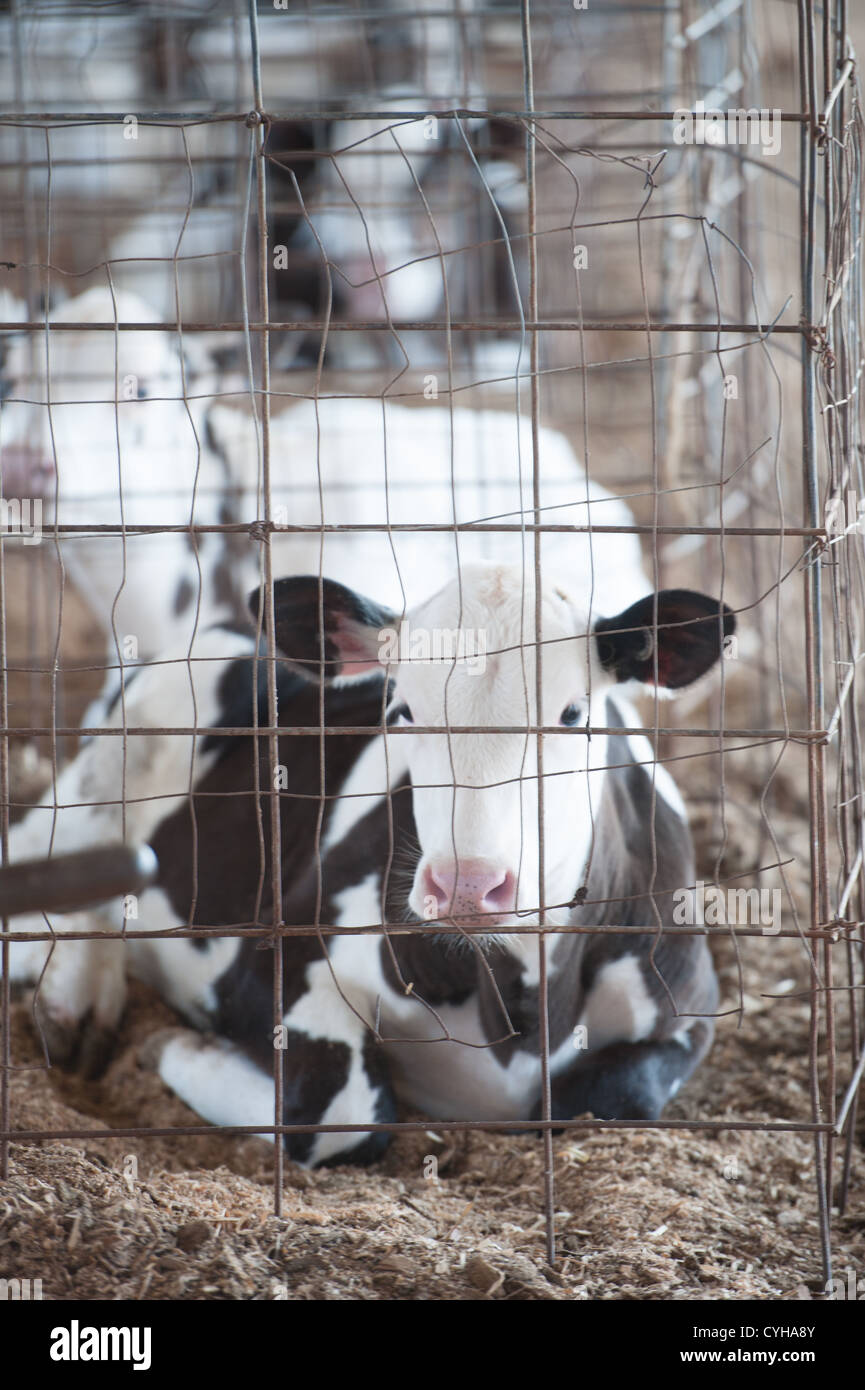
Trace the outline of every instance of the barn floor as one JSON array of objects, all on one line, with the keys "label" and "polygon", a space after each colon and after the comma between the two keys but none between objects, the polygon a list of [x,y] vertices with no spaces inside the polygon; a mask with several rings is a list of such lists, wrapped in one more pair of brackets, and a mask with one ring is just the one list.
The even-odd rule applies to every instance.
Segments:
[{"label": "barn floor", "polygon": [[[135,987],[114,1061],[99,1083],[44,1068],[26,999],[14,1007],[13,1056],[19,1069],[12,1078],[14,1127],[106,1126],[106,1139],[13,1147],[12,1175],[0,1198],[0,1277],[42,1278],[44,1299],[409,1300],[511,1299],[794,1300],[822,1289],[812,1173],[813,1145],[806,1135],[774,1132],[576,1132],[555,1139],[556,1203],[560,1263],[551,1271],[545,1260],[540,1143],[507,1135],[405,1135],[397,1139],[384,1163],[372,1170],[338,1169],[310,1174],[288,1165],[284,1219],[271,1215],[270,1148],[263,1141],[209,1138],[111,1140],[110,1126],[196,1124],[197,1118],[139,1063],[139,1050],[151,1032],[174,1021],[168,1010],[143,987]],[[744,1003],[741,1028],[736,1015],[724,1018],[709,1060],[667,1113],[681,1118],[807,1119],[807,1002],[796,994],[808,984],[803,947],[795,939],[757,938],[742,942],[742,995],[732,945],[715,941],[726,1007]],[[839,1271],[865,1265],[865,1168],[857,1147],[850,1209],[834,1221],[834,1253]],[[426,1155],[438,1158],[438,1181],[423,1177]]]},{"label": "barn floor", "polygon": [[[377,1170],[288,1171],[284,1219],[272,1217],[268,1146],[257,1140],[205,1139],[61,1142],[13,1148],[13,1172],[0,1204],[0,1269],[5,1277],[41,1278],[45,1299],[105,1300],[174,1299],[543,1299],[797,1299],[802,1284],[820,1288],[809,1139],[788,1133],[701,1134],[696,1133],[579,1133],[554,1141],[560,1262],[554,1272],[546,1265],[540,1199],[542,1184],[540,1145],[529,1139],[473,1134],[442,1141],[421,1135],[402,1136]],[[141,993],[134,999],[120,1054],[103,1083],[86,1086],[59,1075],[27,1071],[16,1078],[16,1124],[195,1123],[192,1115],[136,1063],[136,1050],[161,1007]],[[754,1119],[803,1114],[807,1092],[760,1015],[751,1017],[744,1037],[728,1031],[675,1113],[698,1117],[701,1090],[723,1092],[715,1113],[743,1113]],[[835,1252],[839,1269],[861,1269],[865,1255],[865,1225],[860,1158],[858,1194],[848,1215],[836,1223]],[[38,1060],[22,1007],[18,1014],[18,1057]],[[423,1178],[424,1155],[439,1156],[439,1181]],[[127,1178],[130,1153],[138,1160],[138,1179]]]}]

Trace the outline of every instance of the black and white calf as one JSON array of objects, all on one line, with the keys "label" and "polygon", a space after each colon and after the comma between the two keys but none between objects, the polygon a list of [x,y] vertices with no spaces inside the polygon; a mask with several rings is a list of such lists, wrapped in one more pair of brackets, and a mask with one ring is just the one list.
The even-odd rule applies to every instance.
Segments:
[{"label": "black and white calf", "polygon": [[[536,709],[535,595],[521,565],[472,564],[413,611],[393,652],[399,617],[334,582],[294,577],[275,586],[281,725],[298,728],[328,721],[370,731],[325,737],[323,765],[319,735],[284,737],[279,745],[285,924],[337,926],[336,936],[290,935],[284,941],[284,1019],[275,1040],[272,1019],[273,954],[257,941],[214,938],[58,944],[42,980],[38,1005],[51,1042],[68,1053],[82,1038],[86,1054],[114,1027],[122,1009],[125,968],[152,982],[193,1026],[154,1037],[148,1054],[165,1082],[209,1122],[268,1126],[274,1119],[274,1045],[284,1067],[286,1124],[361,1125],[393,1118],[400,1100],[434,1117],[510,1121],[540,1114],[537,936],[502,930],[537,925],[542,889],[548,935],[550,1036],[554,1117],[655,1118],[704,1056],[711,1040],[718,993],[705,938],[670,934],[672,892],[695,882],[683,802],[645,739],[594,731],[640,722],[622,696],[630,681],[675,691],[700,678],[717,659],[734,616],[717,601],[681,589],[646,595],[616,615],[590,619],[587,595],[551,578],[541,592],[543,699]],[[251,739],[191,739],[179,757],[176,736],[131,737],[124,768],[117,738],[94,739],[60,778],[58,802],[100,802],[68,823],[72,840],[103,836],[126,784],[136,788],[127,808],[129,834],[151,842],[161,863],[160,882],[141,896],[137,926],[226,926],[268,921],[268,836],[259,829],[256,791],[275,785],[263,749],[256,783]],[[191,722],[193,683],[197,724],[235,726],[252,722],[253,649],[245,634],[214,629],[192,670],[179,663],[139,670],[126,696],[129,725]],[[289,1135],[287,1149],[299,1162],[366,1161],[381,1153],[385,1136],[361,1132]],[[34,979],[44,965],[45,947],[35,942],[12,952],[16,979]],[[543,875],[540,870],[537,739],[530,728],[543,723]],[[119,905],[84,919],[123,927]],[[555,934],[565,924],[598,924],[598,934]],[[437,656],[429,634],[450,634],[453,650]],[[17,858],[34,849],[21,839],[35,812],[16,831]],[[384,932],[361,934],[355,928],[385,925]]]}]

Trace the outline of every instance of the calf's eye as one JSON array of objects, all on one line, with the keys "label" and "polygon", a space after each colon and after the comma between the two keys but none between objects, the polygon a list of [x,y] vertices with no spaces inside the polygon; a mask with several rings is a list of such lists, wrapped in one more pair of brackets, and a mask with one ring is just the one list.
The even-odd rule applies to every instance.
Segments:
[{"label": "calf's eye", "polygon": [[570,704],[562,711],[559,722],[565,726],[575,726],[579,721],[581,714],[581,707],[576,704]]},{"label": "calf's eye", "polygon": [[409,723],[413,723],[413,717],[407,704],[403,703],[394,708],[393,715],[394,720],[401,718]]}]

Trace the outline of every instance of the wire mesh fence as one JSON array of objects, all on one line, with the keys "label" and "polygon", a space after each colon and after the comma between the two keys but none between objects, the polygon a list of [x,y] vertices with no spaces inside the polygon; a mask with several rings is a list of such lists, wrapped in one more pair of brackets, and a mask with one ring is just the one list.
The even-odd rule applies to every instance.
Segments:
[{"label": "wire mesh fence", "polygon": [[[544,1146],[547,1259],[556,1259],[554,1132],[600,1129],[790,1130],[812,1135],[823,1279],[831,1278],[832,1210],[848,1203],[862,1074],[863,862],[861,719],[861,111],[847,5],[785,7],[735,4],[431,4],[284,6],[10,6],[0,131],[4,218],[0,712],[3,864],[117,840],[152,842],[163,869],[159,897],[118,897],[92,913],[4,918],[0,1135],[4,1176],[11,1144],[95,1135],[89,1128],[25,1129],[15,1123],[9,1020],[17,950],[31,976],[46,1059],[62,1051],[56,1000],[69,992],[70,951],[92,949],[91,973],[124,974],[119,944],[189,942],[190,960],[266,946],[272,1018],[254,1020],[258,1071],[272,1070],[268,1123],[225,1107],[210,1115],[229,1134],[264,1133],[338,1153],[345,1136],[429,1130],[419,1097],[433,1095],[435,1128],[528,1131]],[[784,1030],[800,994],[809,1014],[788,1055],[807,1072],[808,1108],[752,1117],[734,1103],[643,1118],[564,1115],[553,1101],[565,1054],[579,1052],[578,1016],[560,1039],[561,943],[604,938],[637,939],[678,1020],[748,1028],[752,977]],[[563,640],[544,584],[570,546],[586,634],[649,590],[705,589],[731,607],[737,630],[720,632],[720,678],[639,707],[594,705],[588,659],[588,709],[566,738],[580,753],[590,835],[570,894],[558,895],[562,726],[548,712]],[[295,683],[298,664],[328,677],[358,610],[327,617],[325,580],[370,594],[395,632],[451,581],[460,597],[434,630],[466,632],[480,561],[519,569],[515,626],[483,625],[483,656],[507,683],[509,653],[519,657],[513,718],[459,700],[426,723],[413,698],[388,707],[386,687]],[[429,923],[398,887],[428,848],[424,796],[444,790],[455,861],[475,857],[456,811],[479,785],[497,798],[503,823],[516,785],[520,819],[513,905],[494,926],[502,959],[523,961],[529,1000],[514,1017],[470,906],[436,898]],[[314,964],[324,967],[352,1026],[393,1054],[409,1111],[296,1118],[284,1032]],[[622,889],[598,894],[591,859],[620,857],[591,791],[622,766],[621,739],[652,775],[643,824],[648,870],[635,916]],[[405,1044],[412,1037],[475,1057],[532,1036],[537,1103],[504,1101],[480,1066],[468,1110],[455,1079],[450,1112],[428,1077],[410,1089]],[[500,1010],[487,1033],[469,1034],[411,976],[427,939],[463,945],[443,954],[458,994],[466,958]],[[671,771],[693,816],[701,877],[681,883],[698,914],[671,919],[655,809]],[[729,953],[720,1002],[686,1004],[658,947],[707,937]],[[327,864],[342,824],[381,882],[337,913]],[[347,931],[391,961],[390,989],[414,1007],[401,1034],[367,980],[369,954],[327,955]],[[315,576],[315,604],[286,646],[283,576]],[[428,747],[446,731],[447,763],[412,771],[414,823],[403,812],[404,746]],[[501,782],[462,751],[511,737],[523,751]],[[348,763],[371,738],[385,761],[358,783]],[[201,1126],[116,1128],[117,1139],[205,1133]],[[350,804],[385,805],[384,841]],[[283,1204],[285,1146],[273,1146],[275,1212]],[[258,587],[253,644],[237,630]],[[183,990],[150,976],[176,1004]],[[230,692],[222,672],[244,666]]]}]

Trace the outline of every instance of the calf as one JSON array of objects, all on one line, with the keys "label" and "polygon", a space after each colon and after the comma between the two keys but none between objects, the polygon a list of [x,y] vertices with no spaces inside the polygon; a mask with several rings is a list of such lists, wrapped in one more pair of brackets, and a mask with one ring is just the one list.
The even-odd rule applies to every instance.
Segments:
[{"label": "calf", "polygon": [[[191,641],[198,621],[211,623],[219,613],[220,591],[213,572],[222,548],[217,535],[177,531],[122,535],[122,526],[181,527],[219,522],[228,483],[221,454],[209,448],[200,381],[190,393],[175,335],[160,331],[108,331],[67,325],[135,322],[158,325],[161,319],[141,298],[97,286],[67,300],[49,314],[49,331],[33,337],[13,335],[4,361],[5,395],[0,413],[0,473],[4,496],[43,499],[43,527],[49,535],[55,523],[80,530],[57,535],[57,556],[108,637],[109,663],[150,658],[176,638]],[[118,528],[114,534],[91,531],[95,526]]]},{"label": "calf", "polygon": [[[440,86],[423,120],[402,113],[416,111],[418,98],[399,88],[384,90],[379,104],[392,114],[389,118],[334,120],[328,133],[328,142],[311,177],[303,216],[287,243],[288,256],[306,266],[306,282],[315,291],[310,306],[316,317],[387,323],[476,317],[481,283],[487,309],[507,318],[516,314],[525,290],[525,186],[522,172],[524,133],[519,125],[493,121],[481,113],[458,121],[432,113],[447,108]],[[404,331],[336,333],[327,340],[327,364],[363,366],[384,359],[397,367],[444,367],[445,343],[432,332],[414,330],[407,339]],[[481,333],[468,345],[460,333],[450,347],[455,366],[511,390],[521,357],[517,335]],[[284,271],[274,276],[275,304],[289,292]],[[321,345],[321,333],[311,334],[304,350],[316,361]],[[279,177],[280,163],[277,155],[273,175]]]},{"label": "calf", "polygon": [[[283,737],[280,775],[252,753],[252,739],[192,737],[179,757],[176,737],[131,738],[123,777],[135,778],[136,798],[127,808],[129,834],[151,842],[161,863],[160,882],[140,898],[140,926],[238,926],[271,921],[269,837],[257,818],[259,793],[279,785],[285,925],[337,928],[336,935],[287,934],[283,944],[284,1016],[273,1033],[273,955],[256,940],[211,937],[130,942],[128,963],[195,1026],[156,1036],[146,1051],[165,1082],[207,1120],[226,1125],[269,1125],[274,1120],[274,1054],[282,1058],[285,1124],[361,1125],[392,1120],[400,1099],[433,1117],[511,1121],[541,1115],[538,996],[540,905],[547,934],[553,1118],[591,1112],[602,1118],[655,1119],[710,1046],[717,992],[705,938],[670,934],[672,892],[695,881],[691,848],[682,801],[645,739],[596,730],[639,722],[622,695],[631,682],[674,692],[702,676],[717,659],[734,617],[716,601],[682,589],[646,595],[618,614],[596,619],[585,594],[552,575],[542,583],[538,646],[534,593],[521,565],[467,564],[456,579],[404,617],[326,579],[286,578],[275,590],[281,725],[346,724],[361,733]],[[173,663],[137,672],[126,699],[129,723],[182,721],[194,703],[199,725],[250,725],[254,716],[255,648],[242,633],[213,632],[192,672]],[[52,1045],[67,1050],[83,1020],[85,1060],[90,1062],[123,1008],[123,942],[101,942],[86,969],[78,946],[60,941],[42,983],[39,1008]],[[103,834],[122,783],[118,738],[87,745],[58,793],[73,802],[100,778],[100,799],[73,833]],[[285,1145],[298,1162],[368,1161],[382,1152],[384,1134],[362,1129],[347,1133],[289,1134]],[[38,976],[46,951],[35,943],[12,952],[17,979]],[[124,928],[117,905],[87,918]],[[434,633],[450,633],[451,653],[423,642]],[[540,710],[535,697],[537,650],[543,652]],[[556,933],[567,925],[601,927],[597,934]],[[542,769],[532,727],[545,725]]]}]

